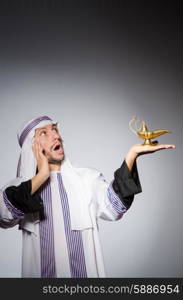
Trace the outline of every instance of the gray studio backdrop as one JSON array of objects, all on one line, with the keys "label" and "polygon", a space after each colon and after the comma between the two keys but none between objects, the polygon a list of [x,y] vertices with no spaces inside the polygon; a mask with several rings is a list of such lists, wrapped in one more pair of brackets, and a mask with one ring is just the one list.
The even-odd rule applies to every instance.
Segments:
[{"label": "gray studio backdrop", "polygon": [[[170,56],[171,64],[167,54],[172,55],[172,51],[166,52],[167,56],[163,56],[167,44],[155,50],[161,57],[150,52],[147,55],[147,43],[139,46],[140,40],[134,40],[125,34],[115,38],[121,43],[111,43],[106,37],[110,32],[106,33],[105,39],[101,42],[99,33],[95,40],[90,31],[90,39],[82,30],[79,40],[78,35],[70,34],[74,27],[70,28],[63,34],[64,27],[57,26],[49,31],[42,27],[35,20],[27,28],[21,24],[14,27],[15,35],[9,33],[3,38],[8,43],[1,43],[4,51],[1,57],[0,82],[0,139],[1,143],[0,152],[0,164],[1,168],[0,187],[15,177],[17,164],[20,151],[17,140],[17,130],[24,121],[40,115],[48,115],[61,123],[61,132],[65,145],[65,151],[73,163],[83,166],[96,168],[101,171],[109,182],[113,179],[113,173],[121,165],[130,146],[141,141],[129,130],[128,123],[135,114],[148,123],[150,129],[169,129],[173,133],[164,135],[158,138],[160,143],[172,143],[176,145],[176,149],[165,150],[139,157],[137,163],[140,178],[143,192],[136,196],[132,206],[120,221],[113,222],[100,221],[99,226],[102,246],[107,274],[108,277],[183,277],[183,255],[182,214],[183,210],[182,189],[182,151],[183,147],[182,136],[183,127],[182,116],[182,85],[176,55],[174,60]],[[21,248],[22,238],[17,226],[10,229],[0,229],[0,277],[21,277]],[[99,28],[94,26],[96,33]],[[45,24],[50,24],[46,19]]]},{"label": "gray studio backdrop", "polygon": [[[121,81],[113,83],[105,79],[105,73],[101,79],[87,74],[80,74],[79,80],[76,73],[63,75],[61,71],[56,74],[44,73],[34,70],[27,72],[26,68],[17,72],[11,71],[8,75],[8,86],[1,90],[1,97],[3,101],[0,114],[1,134],[1,146],[0,150],[1,164],[1,175],[0,180],[1,186],[15,176],[19,152],[16,133],[18,128],[23,121],[38,115],[47,114],[60,122],[62,135],[66,146],[66,152],[72,161],[81,165],[97,168],[102,171],[108,181],[112,180],[114,171],[120,166],[129,147],[133,144],[139,142],[138,138],[129,130],[128,123],[135,113],[147,121],[151,129],[164,128],[171,129],[173,133],[159,138],[161,143],[175,143],[177,147],[175,150],[166,150],[143,156],[138,159],[138,168],[143,192],[137,195],[131,208],[121,220],[116,222],[100,222],[100,228],[101,238],[106,267],[108,276],[120,277],[145,276],[179,276],[183,275],[182,263],[183,259],[182,249],[183,245],[182,230],[182,211],[183,207],[181,182],[182,164],[181,114],[179,109],[175,107],[175,99],[171,93],[171,85],[156,89],[155,95],[151,93],[148,97],[139,92],[138,99],[134,96],[128,97],[120,86]],[[0,229],[1,250],[0,255],[0,277],[20,277],[21,249],[21,232],[16,228],[6,230]]]}]

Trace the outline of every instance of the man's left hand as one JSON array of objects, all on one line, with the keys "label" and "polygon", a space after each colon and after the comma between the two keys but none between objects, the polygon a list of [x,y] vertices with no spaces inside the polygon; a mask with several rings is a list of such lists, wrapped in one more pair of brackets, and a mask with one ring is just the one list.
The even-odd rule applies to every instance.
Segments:
[{"label": "man's left hand", "polygon": [[129,169],[130,170],[132,169],[134,162],[137,157],[141,155],[155,152],[160,150],[167,149],[175,148],[175,145],[171,144],[162,144],[158,145],[156,140],[155,142],[154,140],[154,145],[150,145],[136,144],[131,147],[128,152],[125,159]]},{"label": "man's left hand", "polygon": [[175,148],[175,145],[171,144],[160,144],[159,146],[155,140],[154,145],[150,145],[136,144],[130,148],[131,153],[132,152],[137,155],[135,156],[137,156],[141,155],[155,152],[160,150],[167,149]]}]

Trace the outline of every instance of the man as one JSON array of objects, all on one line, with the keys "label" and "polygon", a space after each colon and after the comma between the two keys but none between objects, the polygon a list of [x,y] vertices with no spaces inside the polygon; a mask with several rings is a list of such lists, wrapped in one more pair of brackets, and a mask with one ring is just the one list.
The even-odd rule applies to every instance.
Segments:
[{"label": "man", "polygon": [[97,222],[99,218],[112,221],[119,220],[130,207],[136,194],[142,191],[136,165],[136,159],[139,155],[163,149],[174,148],[174,145],[165,145],[145,146],[137,144],[130,148],[122,165],[114,174],[114,179],[109,185],[101,173],[94,169],[74,167],[64,153],[63,143],[58,128],[58,123],[45,115],[30,121],[22,127],[18,135],[21,152],[17,172],[17,178],[2,189],[0,203],[0,224],[4,229],[18,224],[23,234],[22,269],[22,277],[105,277],[105,273],[101,249]]}]

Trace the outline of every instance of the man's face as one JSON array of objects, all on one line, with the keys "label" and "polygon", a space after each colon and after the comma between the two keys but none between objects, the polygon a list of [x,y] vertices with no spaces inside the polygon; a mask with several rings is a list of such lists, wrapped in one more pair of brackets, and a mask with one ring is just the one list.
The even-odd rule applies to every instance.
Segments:
[{"label": "man's face", "polygon": [[41,128],[36,129],[36,135],[38,138],[40,142],[41,147],[43,148],[43,152],[47,158],[49,163],[58,164],[56,163],[61,163],[61,162],[64,158],[64,151],[61,137],[58,131],[57,126],[56,124],[49,124],[51,125],[47,125]]}]

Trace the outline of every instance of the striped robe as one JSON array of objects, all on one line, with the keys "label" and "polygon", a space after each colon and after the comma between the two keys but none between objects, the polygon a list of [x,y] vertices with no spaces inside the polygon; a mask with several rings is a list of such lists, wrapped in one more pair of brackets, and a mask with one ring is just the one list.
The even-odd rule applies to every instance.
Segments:
[{"label": "striped robe", "polygon": [[[24,214],[12,205],[4,192],[0,202],[0,226],[6,228],[19,224],[23,234],[22,267],[22,277],[55,277],[62,278],[101,277],[105,277],[105,272],[98,227],[98,218],[113,221],[120,219],[127,210],[125,206],[113,189],[112,184],[107,183],[102,174],[95,170],[87,168],[78,168],[77,172],[84,180],[84,184],[86,185],[88,204],[87,204],[89,215],[91,221],[89,226],[84,226],[79,230],[72,225],[68,197],[62,179],[62,171],[52,171],[49,178],[41,188],[40,193],[44,205],[45,219],[40,221],[39,217],[39,213]],[[75,205],[75,214],[81,214]],[[18,181],[16,185],[21,184]]]}]

